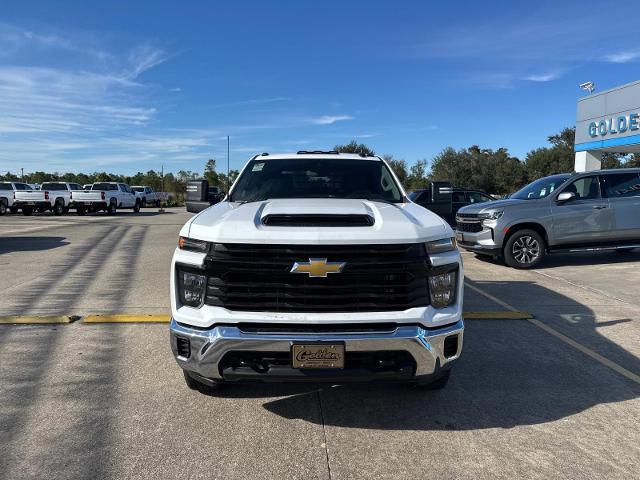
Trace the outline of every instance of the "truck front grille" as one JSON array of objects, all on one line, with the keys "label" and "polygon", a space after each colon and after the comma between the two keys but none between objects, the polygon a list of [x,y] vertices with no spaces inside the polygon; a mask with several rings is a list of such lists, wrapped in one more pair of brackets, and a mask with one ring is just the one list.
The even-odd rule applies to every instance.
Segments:
[{"label": "truck front grille", "polygon": [[[243,244],[215,244],[206,261],[208,283],[205,304],[239,311],[300,312],[347,312],[400,311],[429,304],[427,275],[430,267],[424,244],[378,245],[265,245]],[[295,262],[308,262],[310,258],[326,258],[328,262],[346,262],[340,273],[330,273],[325,277],[320,278],[301,273],[290,273]]]}]

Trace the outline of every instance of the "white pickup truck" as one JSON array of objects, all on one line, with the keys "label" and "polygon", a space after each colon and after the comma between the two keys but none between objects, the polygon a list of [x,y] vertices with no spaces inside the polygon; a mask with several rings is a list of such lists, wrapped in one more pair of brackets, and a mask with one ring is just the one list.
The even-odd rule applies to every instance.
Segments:
[{"label": "white pickup truck", "polygon": [[115,182],[99,182],[93,184],[91,190],[84,190],[74,193],[74,204],[77,211],[78,215],[84,215],[87,211],[94,212],[102,210],[114,216],[119,208],[131,208],[136,213],[140,211],[142,201],[131,189],[127,184]]},{"label": "white pickup truck", "polygon": [[263,154],[250,159],[226,198],[191,218],[182,229],[172,263],[170,282],[172,317],[170,325],[170,345],[189,387],[208,393],[220,384],[248,381],[324,381],[337,383],[375,380],[402,381],[443,389],[463,346],[463,266],[451,227],[442,218],[410,201],[391,169],[382,158],[332,152],[299,152],[295,154]]},{"label": "white pickup truck", "polygon": [[0,182],[0,215],[4,215],[8,212],[17,213],[19,209],[19,206],[15,205],[16,192],[22,191],[31,190],[31,186],[21,182],[8,182]]},{"label": "white pickup truck", "polygon": [[77,183],[57,182],[45,182],[37,189],[22,190],[15,193],[14,206],[19,207],[24,215],[30,215],[35,211],[43,212],[51,210],[55,215],[61,215],[68,212],[73,203],[73,191],[78,191],[82,188]]},{"label": "white pickup truck", "polygon": [[161,199],[159,195],[152,188],[148,186],[131,186],[131,190],[141,199],[141,205],[143,208],[149,205],[159,207]]}]

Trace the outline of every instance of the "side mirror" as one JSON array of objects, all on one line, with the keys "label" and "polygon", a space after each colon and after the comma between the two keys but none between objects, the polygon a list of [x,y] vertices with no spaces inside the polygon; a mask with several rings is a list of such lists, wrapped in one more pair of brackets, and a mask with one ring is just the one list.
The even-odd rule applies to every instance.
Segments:
[{"label": "side mirror", "polygon": [[557,203],[564,203],[574,199],[578,196],[573,192],[563,192],[558,195],[557,200],[556,198]]}]

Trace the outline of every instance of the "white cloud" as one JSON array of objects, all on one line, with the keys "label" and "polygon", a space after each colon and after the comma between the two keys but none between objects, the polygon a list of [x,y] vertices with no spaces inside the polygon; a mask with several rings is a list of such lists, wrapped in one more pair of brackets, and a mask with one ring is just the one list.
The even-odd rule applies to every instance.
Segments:
[{"label": "white cloud", "polygon": [[316,125],[328,125],[333,124],[340,121],[353,120],[354,117],[347,115],[324,115],[319,117],[311,118],[309,122]]},{"label": "white cloud", "polygon": [[561,77],[562,72],[558,71],[552,71],[547,73],[539,74],[532,74],[524,77],[523,79],[528,81],[537,82],[547,82],[555,80]]},{"label": "white cloud", "polygon": [[627,63],[636,60],[640,58],[640,49],[636,50],[631,50],[625,51],[609,54],[604,56],[604,60],[608,62],[615,63]]}]

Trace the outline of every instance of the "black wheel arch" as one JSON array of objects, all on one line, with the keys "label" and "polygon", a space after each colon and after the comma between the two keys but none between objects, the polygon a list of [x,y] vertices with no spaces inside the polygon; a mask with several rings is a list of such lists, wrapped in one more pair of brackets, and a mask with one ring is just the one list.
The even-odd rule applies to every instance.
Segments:
[{"label": "black wheel arch", "polygon": [[522,222],[508,227],[508,230],[504,237],[502,245],[504,250],[504,247],[510,238],[518,231],[527,229],[536,231],[543,239],[545,243],[545,250],[548,250],[549,246],[549,240],[547,231],[544,226],[539,223],[535,222]]}]

